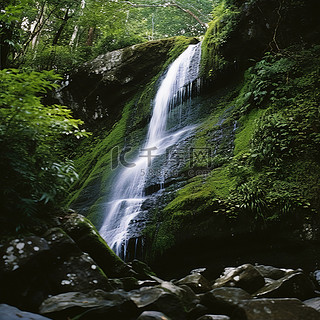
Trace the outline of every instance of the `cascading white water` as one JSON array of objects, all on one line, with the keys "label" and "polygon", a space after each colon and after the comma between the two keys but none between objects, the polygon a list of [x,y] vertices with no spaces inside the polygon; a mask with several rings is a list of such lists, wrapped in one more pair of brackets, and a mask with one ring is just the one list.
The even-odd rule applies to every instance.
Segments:
[{"label": "cascading white water", "polygon": [[167,73],[162,81],[155,98],[153,112],[143,150],[143,156],[140,155],[134,160],[135,166],[130,168],[122,168],[116,180],[107,208],[106,217],[100,230],[101,235],[116,254],[124,258],[126,253],[127,237],[127,233],[130,222],[139,214],[144,199],[145,173],[148,169],[151,161],[151,157],[146,157],[149,153],[153,158],[165,152],[165,150],[176,143],[190,131],[191,127],[184,128],[172,133],[167,132],[166,129],[168,114],[171,107],[181,103],[187,86],[189,86],[189,92],[192,92],[192,83],[198,79],[201,51],[201,43],[194,45],[190,45],[170,66]]}]

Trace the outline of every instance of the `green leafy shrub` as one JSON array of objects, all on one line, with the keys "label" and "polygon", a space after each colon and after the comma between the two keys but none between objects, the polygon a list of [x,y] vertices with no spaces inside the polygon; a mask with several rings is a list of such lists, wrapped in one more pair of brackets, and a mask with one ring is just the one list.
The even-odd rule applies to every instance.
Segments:
[{"label": "green leafy shrub", "polygon": [[266,115],[258,120],[258,124],[253,136],[251,143],[252,145],[252,152],[251,156],[253,164],[257,167],[261,167],[265,165],[273,166],[274,168],[278,168],[285,157],[290,157],[294,155],[293,142],[295,138],[294,133],[293,135],[294,129],[290,125],[290,123],[282,116],[276,113],[274,114]]},{"label": "green leafy shrub", "polygon": [[71,162],[64,159],[59,149],[59,140],[66,135],[70,135],[80,138],[89,134],[79,128],[83,121],[73,119],[70,110],[66,107],[58,105],[46,106],[42,104],[41,98],[47,91],[57,87],[54,81],[61,79],[52,72],[23,72],[13,69],[5,69],[0,71],[0,180],[1,215],[6,217],[5,221],[10,222],[17,227],[30,222],[35,215],[48,207],[59,207],[59,202],[72,182],[77,179],[77,175]]},{"label": "green leafy shrub", "polygon": [[83,46],[73,49],[67,46],[61,46],[55,45],[53,46],[45,44],[38,45],[37,51],[30,51],[16,62],[22,64],[26,68],[31,68],[37,71],[48,70],[52,70],[52,69],[61,74],[68,73],[76,67],[93,57],[93,48],[89,46]]}]

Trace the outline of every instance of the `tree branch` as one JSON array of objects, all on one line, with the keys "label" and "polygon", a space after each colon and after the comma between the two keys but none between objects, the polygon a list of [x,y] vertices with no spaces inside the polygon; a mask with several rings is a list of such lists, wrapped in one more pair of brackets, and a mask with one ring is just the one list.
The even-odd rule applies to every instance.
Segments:
[{"label": "tree branch", "polygon": [[279,8],[277,10],[278,18],[277,23],[275,27],[273,36],[272,40],[269,45],[271,49],[272,50],[273,50],[272,43],[274,44],[278,53],[280,50],[280,48],[277,42],[277,35],[280,24],[282,18],[281,14],[282,6],[282,0],[279,0]]},{"label": "tree branch", "polygon": [[201,19],[188,9],[186,9],[179,5],[175,3],[153,4],[155,5],[141,4],[136,4],[129,1],[123,1],[123,3],[129,5],[133,7],[152,7],[156,8],[163,7],[163,8],[168,7],[175,7],[184,12],[188,14],[194,18],[197,22],[203,26],[203,27],[208,28],[208,24],[202,21]]}]

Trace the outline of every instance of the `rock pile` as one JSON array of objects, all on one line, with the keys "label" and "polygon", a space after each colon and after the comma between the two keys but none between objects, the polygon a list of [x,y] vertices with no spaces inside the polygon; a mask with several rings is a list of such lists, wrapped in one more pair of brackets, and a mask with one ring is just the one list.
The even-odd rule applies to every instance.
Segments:
[{"label": "rock pile", "polygon": [[75,318],[79,319],[152,320],[280,320],[320,320],[320,295],[311,279],[301,270],[280,269],[269,266],[247,264],[233,268],[226,268],[220,277],[212,281],[204,276],[204,269],[193,270],[190,274],[179,280],[165,281],[157,277],[147,265],[136,260],[129,264],[124,263],[111,251],[88,220],[74,212],[58,227],[50,230],[40,237],[34,235],[12,240],[1,246],[0,277],[0,319],[70,319]]}]

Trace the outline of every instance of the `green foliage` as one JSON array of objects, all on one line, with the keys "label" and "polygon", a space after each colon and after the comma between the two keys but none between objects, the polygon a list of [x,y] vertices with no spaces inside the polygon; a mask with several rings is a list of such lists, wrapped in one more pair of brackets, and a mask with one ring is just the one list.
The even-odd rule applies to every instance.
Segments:
[{"label": "green foliage", "polygon": [[212,12],[213,20],[209,23],[209,27],[205,35],[203,42],[202,49],[203,53],[202,54],[201,71],[203,76],[207,78],[214,78],[216,74],[224,68],[226,64],[226,62],[219,52],[219,47],[224,44],[227,40],[230,34],[234,29],[237,19],[239,13],[234,5],[228,1],[225,0],[221,1],[215,1],[214,8]]},{"label": "green foliage", "polygon": [[275,169],[280,167],[284,157],[292,157],[294,154],[293,145],[293,141],[295,138],[289,124],[284,117],[276,113],[275,114],[267,115],[259,119],[258,123],[251,142],[252,144],[252,152],[251,156],[254,165],[261,167],[265,165],[273,166]]},{"label": "green foliage", "polygon": [[[72,163],[62,158],[58,148],[59,140],[65,135],[71,135],[81,138],[89,134],[79,128],[83,121],[73,119],[69,109],[61,105],[44,106],[41,101],[41,95],[58,86],[53,82],[60,78],[52,72],[22,72],[12,69],[5,69],[0,72],[0,144],[1,148],[0,163],[1,187],[0,185],[1,209],[2,214],[8,216],[12,222],[18,224],[33,216],[47,205],[59,206],[58,202],[72,183],[78,178]],[[17,218],[15,222],[11,220]]]},{"label": "green foliage", "polygon": [[252,213],[256,219],[261,218],[264,220],[267,212],[268,207],[264,197],[266,192],[263,185],[259,185],[257,181],[253,180],[249,180],[248,182],[240,184],[237,190],[237,196],[240,204],[239,206],[243,209]]},{"label": "green foliage", "polygon": [[[79,1],[75,0],[53,1],[43,0],[39,1],[31,0],[6,0],[1,6],[0,20],[4,25],[3,31],[0,40],[2,51],[1,65],[3,69],[7,64],[9,56],[11,66],[19,66],[30,67],[36,70],[46,70],[55,69],[61,73],[68,72],[78,65],[95,57],[100,54],[150,40],[178,36],[199,36],[205,32],[204,24],[209,23],[212,6],[211,0],[199,1],[195,0],[187,1],[181,1],[174,6],[167,6],[161,1],[145,1],[137,0],[131,3],[124,1],[101,1],[93,0]],[[197,19],[204,23],[199,23]]]},{"label": "green foliage", "polygon": [[238,185],[233,192],[233,198],[242,203],[241,208],[246,211],[251,211],[256,216],[265,220],[280,219],[281,215],[310,209],[310,200],[317,208],[319,203],[316,193],[311,186],[309,176],[314,175],[318,177],[317,172],[305,172],[297,176],[292,164],[303,159],[308,153],[308,163],[318,162],[320,145],[319,144],[319,86],[318,77],[320,62],[317,53],[319,49],[316,46],[307,50],[301,51],[292,48],[280,54],[274,55],[268,54],[259,62],[246,72],[244,85],[236,102],[241,113],[245,113],[242,129],[237,135],[235,142],[235,158],[230,168],[230,173],[237,176]]},{"label": "green foliage", "polygon": [[46,45],[40,44],[38,50],[36,54],[30,51],[25,55],[24,60],[24,65],[29,66],[33,66],[33,70],[34,69],[38,71],[45,70],[54,70],[65,73],[69,71],[80,63],[77,57],[77,55],[72,52],[70,47],[62,46],[56,46]]},{"label": "green foliage", "polygon": [[[165,208],[158,213],[156,221],[146,229],[146,234],[153,243],[152,250],[164,251],[171,247],[182,237],[184,232],[197,228],[199,234],[205,232],[205,224],[216,223],[223,217],[229,221],[241,224],[244,218],[250,229],[264,228],[271,223],[288,220],[293,221],[298,217],[309,217],[320,209],[319,186],[320,181],[319,144],[320,123],[319,48],[315,46],[306,50],[292,48],[280,54],[268,54],[247,71],[238,91],[231,93],[231,88],[227,88],[229,95],[224,95],[222,99],[212,98],[211,114],[199,125],[194,141],[194,146],[198,148],[213,147],[214,132],[221,131],[224,125],[232,122],[237,119],[237,128],[235,132],[233,157],[224,157],[223,150],[218,148],[216,156],[217,160],[212,162],[219,168],[215,168],[208,174],[195,176],[177,191]],[[220,95],[216,90],[215,97]]]},{"label": "green foliage", "polygon": [[[76,167],[78,168],[80,180],[72,185],[72,191],[67,200],[69,205],[76,200],[87,186],[98,181],[98,182],[104,193],[109,191],[112,185],[107,186],[106,183],[111,177],[114,172],[111,165],[112,157],[112,149],[115,147],[122,149],[130,112],[130,108],[132,107],[132,102],[130,102],[124,108],[121,119],[117,122],[109,132],[104,133],[101,137],[93,138],[88,141],[84,141],[79,147],[80,151],[78,152],[79,156],[74,159]],[[94,219],[97,212],[92,212],[91,218]]]}]

